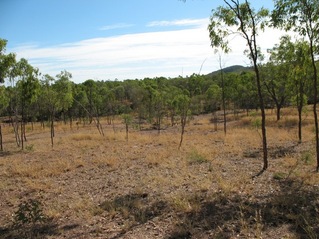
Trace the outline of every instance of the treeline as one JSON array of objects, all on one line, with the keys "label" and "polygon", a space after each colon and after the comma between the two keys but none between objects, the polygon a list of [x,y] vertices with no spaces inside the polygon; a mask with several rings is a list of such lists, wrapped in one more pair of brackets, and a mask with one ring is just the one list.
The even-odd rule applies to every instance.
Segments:
[{"label": "treeline", "polygon": [[[24,125],[28,122],[50,122],[52,140],[54,135],[54,121],[59,120],[72,124],[73,121],[90,123],[94,123],[99,127],[99,120],[102,116],[107,117],[109,125],[116,115],[130,114],[140,123],[146,120],[160,130],[163,117],[169,118],[172,125],[183,115],[210,113],[225,108],[229,110],[243,109],[247,110],[259,108],[258,97],[253,71],[249,69],[227,73],[222,69],[213,74],[205,75],[194,74],[186,77],[167,78],[163,77],[118,81],[96,81],[89,79],[82,83],[76,84],[72,81],[72,74],[64,70],[56,76],[42,75],[38,69],[31,66],[25,58],[17,61],[14,53],[5,54],[6,41],[1,39],[1,57],[0,62],[2,83],[6,82],[8,86],[0,86],[0,116],[12,124],[18,144],[23,146],[25,135]],[[296,105],[299,113],[301,122],[302,107],[313,99],[313,89],[311,85],[312,70],[308,50],[308,44],[302,41],[294,42],[287,36],[283,36],[279,44],[272,49],[269,61],[261,67],[262,85],[266,106],[277,110],[277,119],[280,120],[280,109],[288,105]],[[301,127],[299,138],[301,142]]]}]

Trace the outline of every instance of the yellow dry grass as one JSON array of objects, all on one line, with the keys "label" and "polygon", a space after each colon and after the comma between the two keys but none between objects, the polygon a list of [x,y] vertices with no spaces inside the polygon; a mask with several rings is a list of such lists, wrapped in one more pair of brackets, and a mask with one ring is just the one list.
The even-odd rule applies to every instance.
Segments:
[{"label": "yellow dry grass", "polygon": [[[9,202],[15,206],[24,195],[43,194],[50,203],[46,204],[46,214],[52,217],[60,217],[66,213],[72,213],[76,217],[90,219],[103,213],[98,205],[102,197],[113,197],[120,194],[139,193],[149,192],[155,195],[161,195],[177,212],[200,212],[201,206],[200,195],[217,193],[226,197],[236,194],[251,194],[252,198],[258,184],[251,180],[252,174],[257,173],[262,165],[261,156],[250,160],[246,152],[260,152],[262,146],[261,131],[258,125],[258,114],[239,115],[239,120],[228,122],[227,135],[223,134],[223,124],[218,124],[218,131],[214,131],[214,126],[210,121],[211,115],[197,116],[187,125],[182,146],[179,151],[180,126],[169,127],[159,133],[154,130],[138,130],[130,127],[128,141],[126,141],[125,127],[118,118],[115,124],[115,132],[112,126],[103,121],[105,137],[101,136],[94,125],[80,125],[79,128],[61,123],[56,123],[56,133],[54,148],[50,144],[50,132],[48,127],[42,129],[39,123],[28,129],[26,146],[30,149],[22,151],[16,147],[11,127],[3,127],[5,153],[0,154],[0,190],[11,196]],[[319,175],[312,173],[315,167],[314,152],[308,149],[298,153],[288,153],[277,159],[270,161],[270,168],[265,174],[266,181],[275,178],[279,180],[287,177],[301,180],[307,185],[318,185]],[[296,115],[293,109],[284,109],[282,121],[276,122],[275,112],[267,111],[267,129],[268,145],[270,149],[284,148],[288,145],[297,145]],[[314,137],[312,121],[308,117],[303,130],[303,140],[312,146]],[[249,222],[242,220],[242,232],[249,231]],[[12,193],[17,185],[19,189],[17,193]],[[259,223],[255,228],[261,231]],[[67,190],[74,189],[73,195]]]}]

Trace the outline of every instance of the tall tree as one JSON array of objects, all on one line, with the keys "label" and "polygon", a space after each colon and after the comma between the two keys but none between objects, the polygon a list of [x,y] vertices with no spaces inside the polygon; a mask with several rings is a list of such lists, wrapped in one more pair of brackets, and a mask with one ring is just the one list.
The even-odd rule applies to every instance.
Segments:
[{"label": "tall tree", "polygon": [[8,77],[10,69],[16,61],[15,56],[15,54],[11,53],[10,53],[7,55],[5,54],[6,50],[7,40],[0,38],[0,83],[4,83],[5,78]]},{"label": "tall tree", "polygon": [[291,70],[289,71],[290,75],[290,88],[293,93],[292,102],[297,106],[298,112],[298,140],[300,144],[302,141],[302,115],[304,106],[307,102],[308,98],[306,94],[309,87],[311,83],[312,73],[313,75],[311,64],[311,59],[309,56],[309,46],[307,42],[303,41],[298,41],[293,44],[293,50],[294,54],[291,63]]},{"label": "tall tree", "polygon": [[319,130],[317,110],[318,92],[318,75],[316,63],[315,58],[315,54],[318,53],[319,41],[319,0],[275,0],[275,7],[272,13],[272,17],[273,23],[275,27],[280,27],[286,30],[292,30],[298,33],[303,37],[306,37],[309,44],[309,54],[311,58],[312,65],[313,71],[313,90],[314,88],[313,99],[314,102],[313,109],[315,125],[316,148],[317,168],[317,172],[319,172]]},{"label": "tall tree", "polygon": [[66,124],[66,113],[71,106],[72,106],[73,100],[73,96],[72,85],[71,81],[72,75],[70,72],[63,70],[65,71],[61,71],[61,73],[56,76],[57,78],[53,86],[52,86],[59,96],[58,99],[58,105],[59,109],[63,115],[63,119]]},{"label": "tall tree", "polygon": [[[9,101],[7,97],[6,90],[7,89],[3,86],[0,86],[0,115],[3,113],[8,106],[9,105]],[[2,134],[1,121],[0,123],[0,151],[3,151],[3,141]]]},{"label": "tall tree", "polygon": [[[248,47],[247,53],[249,58],[252,62],[255,74],[256,81],[262,120],[262,134],[263,156],[263,167],[259,175],[268,168],[268,152],[267,147],[266,124],[266,120],[264,100],[262,92],[261,78],[260,74],[259,63],[262,58],[260,50],[257,43],[257,38],[259,30],[263,30],[269,13],[267,9],[262,8],[258,11],[255,11],[247,0],[240,4],[239,0],[224,0],[226,7],[221,6],[214,10],[213,11],[208,30],[209,28],[211,43],[212,47],[220,47],[225,53],[230,52],[228,36],[233,33],[232,29],[236,26],[237,30],[246,42]],[[224,29],[226,25],[228,28]]]},{"label": "tall tree", "polygon": [[280,112],[287,102],[290,96],[290,92],[288,89],[289,77],[294,51],[293,52],[294,47],[289,36],[284,36],[280,38],[280,43],[274,46],[270,51],[270,57],[269,62],[262,68],[263,74],[263,82],[265,85],[268,93],[272,100],[275,104],[277,113],[277,120],[280,120]]},{"label": "tall tree", "polygon": [[22,58],[17,64],[17,71],[20,79],[18,80],[17,85],[19,106],[20,110],[19,111],[21,115],[21,146],[24,150],[24,141],[26,141],[25,129],[25,125],[27,121],[28,112],[32,103],[35,102],[39,92],[40,84],[38,78],[39,73],[38,69],[34,68],[30,65],[26,59]]},{"label": "tall tree", "polygon": [[[5,54],[7,42],[6,40],[0,38],[0,83],[4,83],[5,78],[6,78],[10,75],[10,70],[15,63],[15,54],[11,53],[7,55]],[[8,102],[5,96],[4,92],[4,88],[0,88],[0,113],[7,106]],[[1,124],[0,126],[0,149],[2,152],[3,148],[2,133]]]},{"label": "tall tree", "polygon": [[181,127],[181,134],[179,146],[179,150],[181,147],[183,142],[184,132],[185,134],[185,129],[188,117],[190,114],[190,103],[191,99],[189,96],[189,92],[186,90],[184,90],[184,92],[176,96],[175,97],[174,99],[178,113],[180,117]]},{"label": "tall tree", "polygon": [[[206,101],[208,102],[210,111],[213,113],[214,121],[215,131],[217,131],[218,121],[217,112],[220,107],[221,103],[223,106],[224,104],[223,100],[226,98],[223,98],[223,89],[216,84],[212,84],[208,89],[205,94],[206,94]],[[224,126],[224,131],[226,134],[225,129],[225,123]],[[225,117],[224,120],[225,122]]]}]

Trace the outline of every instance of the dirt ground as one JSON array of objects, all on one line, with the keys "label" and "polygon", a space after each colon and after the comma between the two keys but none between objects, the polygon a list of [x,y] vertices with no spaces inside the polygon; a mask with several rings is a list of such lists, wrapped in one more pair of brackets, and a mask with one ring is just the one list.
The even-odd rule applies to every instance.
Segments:
[{"label": "dirt ground", "polygon": [[254,177],[262,168],[262,157],[260,132],[257,115],[235,117],[230,115],[226,136],[220,123],[216,132],[210,115],[195,116],[187,126],[182,147],[178,150],[180,135],[180,126],[166,126],[160,133],[145,124],[140,131],[136,125],[131,126],[127,141],[125,137],[125,128],[119,119],[113,127],[102,120],[105,137],[101,136],[94,125],[74,124],[72,128],[62,123],[56,124],[55,147],[51,147],[49,127],[42,129],[39,124],[27,125],[27,142],[23,151],[17,148],[12,128],[3,124],[4,151],[0,153],[0,238],[141,238],[319,238],[319,175],[315,172],[314,135],[310,116],[303,123],[303,142],[298,144],[297,135],[297,121],[291,110],[284,110],[282,119],[276,122],[274,113],[268,112],[268,125],[267,129],[269,153],[269,169],[258,177]]}]

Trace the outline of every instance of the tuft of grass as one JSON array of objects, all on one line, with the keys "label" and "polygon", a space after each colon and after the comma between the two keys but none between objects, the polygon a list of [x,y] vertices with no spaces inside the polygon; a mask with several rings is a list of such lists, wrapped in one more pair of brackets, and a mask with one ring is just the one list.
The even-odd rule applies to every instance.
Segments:
[{"label": "tuft of grass", "polygon": [[310,151],[306,151],[302,153],[301,157],[301,161],[305,163],[306,165],[310,165],[314,162],[314,158],[312,153]]},{"label": "tuft of grass", "polygon": [[188,163],[192,165],[193,164],[200,164],[208,162],[208,159],[201,154],[195,149],[191,150],[187,156]]},{"label": "tuft of grass", "polygon": [[287,174],[283,172],[277,172],[273,174],[273,179],[277,180],[281,180],[286,178],[287,176]]},{"label": "tuft of grass", "polygon": [[25,149],[30,152],[34,151],[34,145],[32,144],[25,146]]}]

